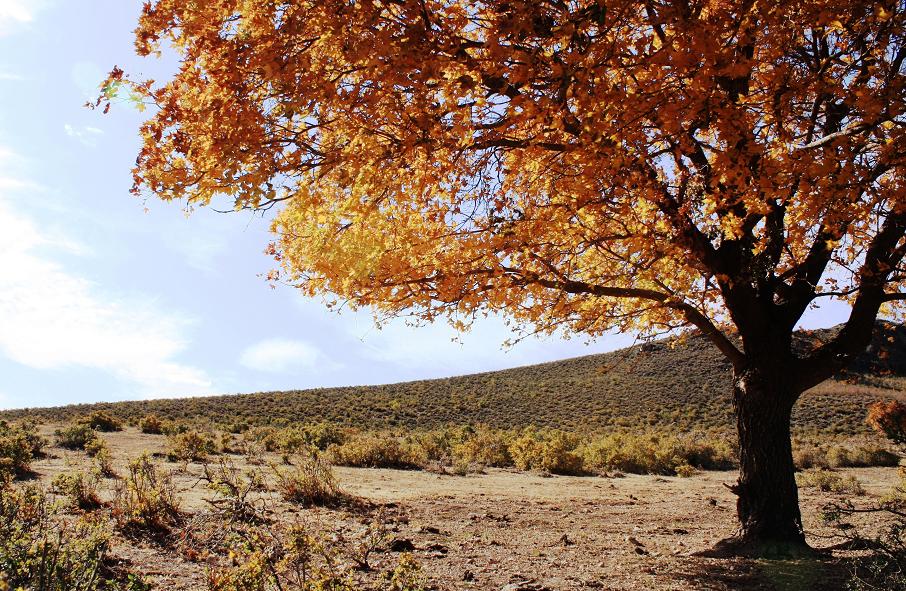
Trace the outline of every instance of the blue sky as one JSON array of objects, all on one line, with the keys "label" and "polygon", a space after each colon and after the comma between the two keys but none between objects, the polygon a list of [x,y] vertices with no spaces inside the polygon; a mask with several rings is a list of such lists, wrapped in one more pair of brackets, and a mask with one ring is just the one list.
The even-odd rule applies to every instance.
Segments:
[{"label": "blue sky", "polygon": [[[262,252],[268,241],[268,220],[245,213],[221,214],[204,209],[187,217],[179,205],[140,200],[128,195],[142,114],[122,104],[105,116],[82,107],[113,64],[137,75],[163,77],[169,64],[135,57],[132,36],[141,0],[0,0],[0,408],[52,405],[91,401],[181,396],[389,382],[483,371],[609,350],[631,343],[631,336],[613,336],[586,345],[583,338],[527,340],[508,350],[500,346],[511,335],[500,319],[490,318],[453,343],[456,333],[444,324],[413,328],[398,320],[378,330],[367,312],[329,313],[319,301],[304,298],[288,287],[271,288],[261,277],[273,264]],[[840,320],[841,310],[812,314],[806,325],[828,325]]]}]

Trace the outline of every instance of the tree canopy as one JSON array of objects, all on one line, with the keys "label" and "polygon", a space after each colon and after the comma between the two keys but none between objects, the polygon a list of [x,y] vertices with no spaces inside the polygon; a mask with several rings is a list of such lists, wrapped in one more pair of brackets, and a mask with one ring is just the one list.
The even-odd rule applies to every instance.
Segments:
[{"label": "tree canopy", "polygon": [[[800,392],[832,375],[867,346],[878,314],[904,300],[906,128],[903,62],[906,57],[906,2],[898,1],[610,0],[210,0],[156,0],[145,4],[135,36],[140,55],[172,47],[180,58],[178,73],[162,84],[112,71],[97,106],[124,92],[156,109],[142,128],[144,142],[134,170],[134,191],[205,205],[225,194],[237,208],[275,209],[273,254],[281,264],[277,276],[310,294],[326,294],[392,314],[414,311],[425,321],[444,315],[460,323],[483,311],[499,311],[538,331],[565,330],[595,336],[611,329],[649,333],[693,325],[707,335],[734,364],[734,396],[740,439],[739,513],[746,539],[804,542],[789,442],[790,411]],[[852,305],[849,319],[835,337],[806,351],[794,350],[791,333],[807,308],[822,298],[840,298]]]},{"label": "tree canopy", "polygon": [[144,142],[134,173],[136,191],[146,188],[163,198],[207,204],[218,195],[231,195],[237,208],[265,208],[284,201],[273,224],[278,239],[270,251],[281,261],[283,277],[311,294],[327,292],[390,312],[417,309],[425,319],[448,312],[462,319],[478,309],[501,310],[544,331],[560,327],[594,336],[608,330],[656,330],[691,324],[706,332],[735,363],[742,357],[721,330],[732,320],[744,337],[767,320],[793,326],[816,297],[836,296],[870,309],[900,298],[904,228],[904,10],[898,2],[602,1],[217,1],[160,0],[146,4],[136,33],[138,53],[148,55],[171,43],[181,58],[179,72],[169,82],[132,81],[116,68],[105,88],[105,99],[129,85],[133,94],[158,108],[142,129]]}]

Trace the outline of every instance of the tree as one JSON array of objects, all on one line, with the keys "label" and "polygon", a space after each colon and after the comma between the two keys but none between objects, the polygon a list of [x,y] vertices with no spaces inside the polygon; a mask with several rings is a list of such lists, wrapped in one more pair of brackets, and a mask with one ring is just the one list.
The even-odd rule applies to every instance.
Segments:
[{"label": "tree", "polygon": [[[164,84],[132,79],[114,68],[97,106],[123,93],[157,108],[142,129],[144,140],[134,172],[135,190],[204,206],[224,194],[239,208],[277,208],[271,252],[280,263],[279,276],[308,294],[324,294],[393,314],[413,311],[426,322],[445,315],[460,327],[479,312],[500,311],[531,331],[567,330],[593,337],[614,329],[650,334],[690,326],[703,332],[731,362],[741,464],[737,492],[740,530],[732,548],[744,553],[805,546],[789,440],[791,409],[802,392],[831,376],[867,347],[878,315],[903,299],[906,210],[904,191],[904,76],[906,5],[899,1],[601,0],[283,0],[195,2],[156,0],[146,3],[136,32],[138,53],[148,56],[169,43],[181,58],[178,72]],[[793,348],[793,331],[804,312],[822,298],[840,298],[852,304],[849,318],[836,337],[804,351]]]}]

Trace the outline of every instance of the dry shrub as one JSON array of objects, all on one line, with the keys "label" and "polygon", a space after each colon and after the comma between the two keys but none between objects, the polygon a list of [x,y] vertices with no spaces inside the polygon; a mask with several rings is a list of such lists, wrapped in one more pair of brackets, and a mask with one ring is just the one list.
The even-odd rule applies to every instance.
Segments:
[{"label": "dry shrub", "polygon": [[29,423],[25,423],[17,425],[12,425],[4,421],[0,421],[0,480],[10,477],[21,476],[29,473],[31,460],[41,455],[46,441],[37,434],[36,427]]},{"label": "dry shrub", "polygon": [[794,439],[794,463],[798,469],[821,468],[866,467],[887,467],[898,466],[901,456],[888,450],[882,445],[868,437],[850,438],[846,439],[836,438],[817,438],[813,436],[806,440]]},{"label": "dry shrub", "polygon": [[89,457],[94,457],[105,451],[109,452],[109,448],[106,440],[99,436],[96,436],[86,443],[84,450]]},{"label": "dry shrub", "polygon": [[331,462],[336,465],[356,467],[408,469],[417,469],[425,466],[425,458],[419,455],[416,450],[392,434],[384,432],[364,434],[356,434],[348,438],[344,443],[331,445],[328,449],[328,456]]},{"label": "dry shrub", "polygon": [[381,578],[379,589],[382,591],[424,591],[427,587],[427,582],[422,573],[421,567],[412,555],[408,553],[402,553],[398,563],[394,569],[383,574]]},{"label": "dry shrub", "polygon": [[453,446],[452,451],[455,466],[457,462],[464,462],[470,465],[474,464],[479,466],[500,467],[513,466],[513,459],[510,452],[511,436],[506,432],[482,428],[477,430],[469,437]]},{"label": "dry shrub", "polygon": [[244,430],[242,439],[246,442],[253,442],[262,446],[267,452],[279,452],[291,454],[304,452],[311,448],[323,451],[333,445],[341,445],[346,441],[347,435],[345,431],[336,425],[328,423],[319,423],[314,425],[294,426],[281,428],[269,427],[260,427]]},{"label": "dry shrub", "polygon": [[102,506],[103,504],[98,493],[98,487],[100,480],[100,475],[94,472],[88,473],[81,471],[70,472],[58,474],[51,483],[51,489],[54,493],[62,495],[68,499],[70,508],[83,511],[92,511]]},{"label": "dry shrub", "polygon": [[325,450],[332,445],[341,445],[346,440],[347,434],[337,426],[329,423],[322,422],[317,424],[304,427],[303,432],[303,438],[308,445],[312,446],[321,451]]},{"label": "dry shrub", "polygon": [[78,423],[59,429],[54,432],[56,445],[64,448],[74,450],[84,450],[88,444],[94,440],[97,436],[96,432],[88,423]]},{"label": "dry shrub", "polygon": [[335,505],[345,498],[330,466],[316,453],[297,455],[290,467],[271,466],[277,478],[277,489],[285,500],[305,506],[312,505],[320,506],[329,505]]},{"label": "dry shrub", "polygon": [[186,463],[191,462],[203,462],[207,460],[209,455],[216,454],[218,450],[213,438],[210,434],[192,429],[184,432],[173,434],[168,436],[168,445],[167,456],[172,461],[178,461]]},{"label": "dry shrub", "polygon": [[249,443],[253,443],[267,452],[275,452],[279,450],[278,437],[278,430],[273,427],[256,427],[246,430],[243,434],[243,441]]},{"label": "dry shrub", "polygon": [[799,486],[805,488],[814,488],[823,492],[828,492],[840,494],[865,495],[865,492],[859,481],[853,476],[849,475],[845,477],[834,471],[821,468],[805,470],[797,474],[796,479]]},{"label": "dry shrub", "polygon": [[103,432],[116,432],[122,430],[122,422],[117,418],[103,411],[97,411],[84,418],[79,422],[88,425],[92,430]]},{"label": "dry shrub", "polygon": [[862,444],[850,446],[831,446],[827,452],[827,462],[830,467],[890,467],[899,465],[900,456],[876,445]]},{"label": "dry shrub", "polygon": [[123,479],[118,482],[113,503],[113,514],[119,526],[126,530],[140,530],[159,533],[167,532],[180,519],[179,504],[170,474],[163,474],[153,463],[150,457],[146,454],[129,462],[127,472]]},{"label": "dry shrub", "polygon": [[689,464],[680,464],[675,468],[676,476],[685,478],[693,476],[699,473],[699,470]]},{"label": "dry shrub", "polygon": [[106,441],[102,437],[97,437],[86,445],[85,450],[87,454],[91,457],[94,465],[99,474],[105,477],[117,477],[113,468],[112,461],[112,455]]},{"label": "dry shrub", "polygon": [[190,427],[187,423],[174,421],[170,421],[163,424],[163,434],[170,436],[181,434],[186,432],[190,430]]},{"label": "dry shrub", "polygon": [[411,450],[413,457],[418,458],[419,463],[423,466],[444,466],[453,463],[453,446],[461,440],[461,434],[455,433],[449,429],[433,430],[409,434],[404,438],[403,445]]},{"label": "dry shrub", "polygon": [[[494,454],[495,450],[489,445],[485,452],[480,447],[481,443],[489,443],[484,436],[485,431],[478,433],[471,426],[467,427],[438,429],[408,434],[402,441],[403,448],[409,450],[410,461],[424,469],[447,474],[451,472],[460,475],[482,471],[485,466],[492,462],[496,465],[503,465]],[[513,465],[504,442],[504,452],[506,456],[506,463]]]},{"label": "dry shrub", "polygon": [[213,498],[205,499],[215,510],[216,514],[228,522],[235,522],[255,524],[267,521],[265,517],[264,499],[255,499],[255,493],[266,490],[263,475],[257,470],[250,470],[244,473],[237,469],[232,462],[226,459],[222,459],[215,465],[204,464],[201,479],[214,494]]},{"label": "dry shrub", "polygon": [[208,570],[208,591],[276,591],[292,589],[296,591],[425,591],[426,584],[419,565],[410,554],[402,554],[397,564],[377,577],[365,578],[370,567],[363,566],[360,543],[374,551],[374,532],[380,530],[369,525],[359,536],[363,538],[350,545],[347,540],[314,532],[298,522],[281,531],[265,527],[236,529],[225,544],[232,558],[230,566]]},{"label": "dry shrub", "polygon": [[687,466],[700,469],[728,469],[734,466],[736,461],[736,451],[727,440],[694,435],[678,436],[653,433],[638,434],[630,433],[615,433],[596,438],[583,449],[586,470],[604,473],[615,470],[628,473],[674,475],[680,466]]},{"label": "dry shrub", "polygon": [[537,470],[557,474],[584,474],[583,458],[577,451],[582,440],[577,436],[560,430],[537,430],[530,427],[513,439],[509,446],[509,452],[517,468],[521,470]]},{"label": "dry shrub", "polygon": [[681,466],[688,473],[690,469],[730,469],[736,465],[736,449],[728,438],[693,434],[682,436],[652,432],[641,433],[621,432],[591,437],[556,429],[527,428],[517,432],[467,427],[419,432],[401,438],[389,432],[357,433],[348,437],[342,445],[333,445],[328,449],[333,464],[358,467],[435,469],[446,473],[449,467],[456,475],[479,471],[485,466],[501,467],[512,466],[522,470],[534,470],[558,474],[573,475],[618,471],[638,473],[675,474]]},{"label": "dry shrub", "polygon": [[829,467],[826,450],[811,444],[799,444],[794,441],[793,458],[794,464],[797,469],[802,470],[813,468],[825,468]]},{"label": "dry shrub", "polygon": [[163,434],[165,426],[162,420],[155,415],[151,414],[144,417],[139,421],[139,428],[142,433],[149,434]]},{"label": "dry shrub", "polygon": [[103,565],[107,556],[111,534],[104,522],[90,515],[74,520],[61,519],[38,486],[13,487],[8,480],[0,483],[0,573],[0,589],[31,589],[45,591],[94,591],[115,588],[112,581],[105,581]]}]

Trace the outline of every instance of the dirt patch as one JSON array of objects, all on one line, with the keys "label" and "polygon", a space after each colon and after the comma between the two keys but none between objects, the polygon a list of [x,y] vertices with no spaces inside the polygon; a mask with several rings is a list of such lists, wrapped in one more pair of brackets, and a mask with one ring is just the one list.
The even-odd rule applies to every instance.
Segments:
[{"label": "dirt patch", "polygon": [[[735,481],[734,472],[706,472],[688,478],[630,475],[620,478],[545,476],[500,470],[464,476],[393,470],[337,468],[335,472],[344,491],[363,502],[358,508],[300,509],[269,493],[264,499],[268,512],[279,521],[298,520],[326,530],[355,531],[369,516],[379,512],[388,518],[398,550],[411,550],[437,590],[533,589],[566,590],[581,589],[640,590],[841,589],[840,573],[832,560],[775,562],[707,559],[692,555],[731,535],[735,526],[735,498],[725,485]],[[113,553],[160,588],[176,590],[204,589],[209,562],[194,562],[150,540],[118,538]],[[207,510],[210,492],[199,480],[201,466],[173,464],[158,455],[157,462],[174,474],[183,509],[191,514]],[[124,471],[127,460],[144,452],[162,454],[166,438],[127,431],[103,435],[112,450],[115,470]],[[824,549],[840,541],[820,519],[820,507],[838,496],[804,489],[800,498],[811,545]],[[50,456],[34,463],[34,468],[45,483],[61,472],[89,465],[85,454],[50,447]],[[895,485],[898,471],[892,468],[844,469],[860,481],[869,496],[881,496]],[[398,557],[396,552],[382,552],[374,558],[377,569],[390,565]],[[229,456],[237,468],[249,468],[242,456]],[[107,480],[104,493],[109,497],[116,481]]]}]

